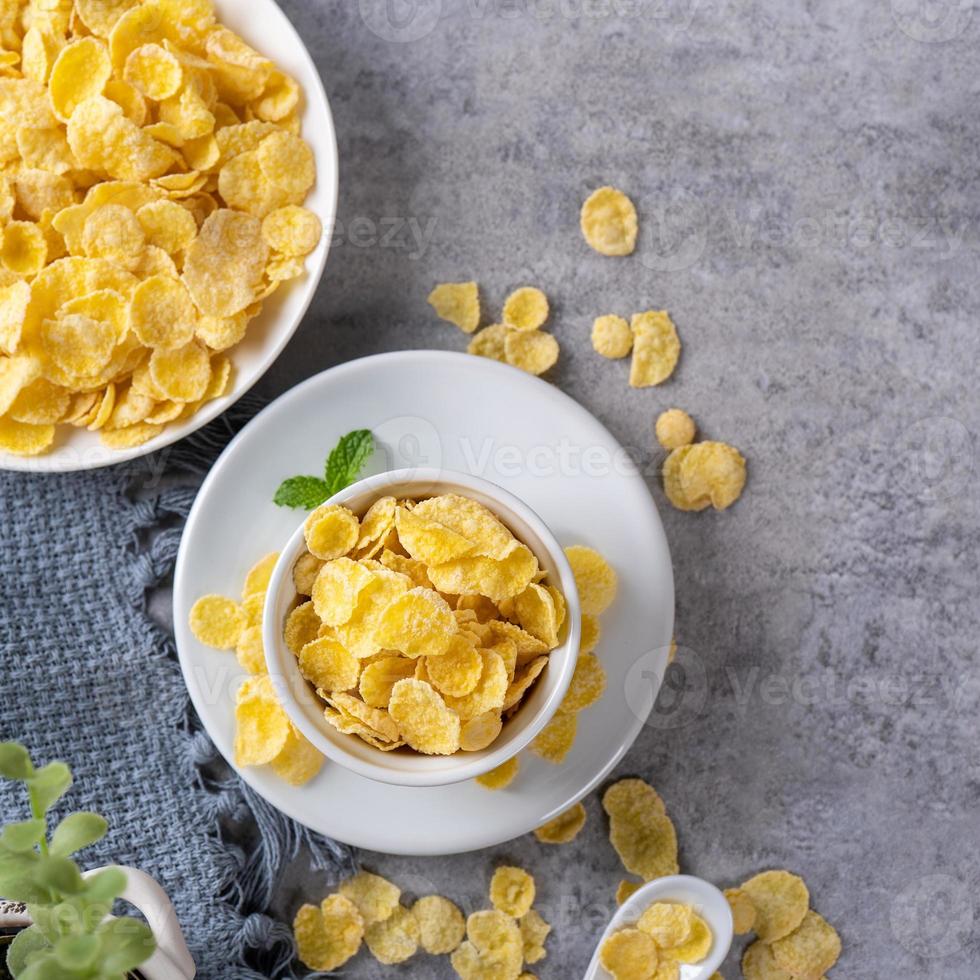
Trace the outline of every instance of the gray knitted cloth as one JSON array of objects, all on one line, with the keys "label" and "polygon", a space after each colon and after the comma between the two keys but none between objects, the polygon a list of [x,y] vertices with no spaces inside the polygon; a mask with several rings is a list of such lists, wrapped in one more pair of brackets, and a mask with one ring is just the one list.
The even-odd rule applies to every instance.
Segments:
[{"label": "gray knitted cloth", "polygon": [[[111,823],[108,838],[82,856],[87,866],[115,863],[139,867],[158,879],[173,899],[202,980],[248,980],[292,976],[293,948],[289,926],[266,915],[281,870],[304,847],[315,864],[334,876],[350,871],[351,857],[345,849],[307,832],[266,805],[221,763],[189,704],[171,639],[147,614],[147,594],[170,575],[184,519],[196,492],[196,482],[255,404],[250,403],[182,444],[131,465],[86,474],[56,475],[0,474],[3,535],[0,550],[0,739],[25,742],[39,764],[62,758],[72,766],[76,782],[64,805],[103,813]],[[27,818],[25,801],[10,785],[0,782],[0,822]]]}]

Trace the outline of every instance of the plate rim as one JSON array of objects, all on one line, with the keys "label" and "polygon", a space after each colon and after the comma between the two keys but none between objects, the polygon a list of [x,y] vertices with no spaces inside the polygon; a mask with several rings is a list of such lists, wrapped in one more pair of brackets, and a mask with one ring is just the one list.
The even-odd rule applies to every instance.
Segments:
[{"label": "plate rim", "polygon": [[[216,399],[193,415],[191,428],[168,426],[161,434],[143,445],[127,449],[110,451],[88,459],[77,459],[67,465],[71,455],[62,456],[55,450],[48,454],[26,457],[0,451],[0,471],[45,474],[88,472],[128,463],[167,448],[197,432],[229,409],[250,391],[270,370],[303,323],[319,288],[331,249],[339,202],[339,149],[334,117],[321,74],[312,55],[295,26],[276,0],[250,0],[266,4],[270,14],[280,19],[315,82],[311,90],[307,87],[304,92],[309,109],[322,110],[322,118],[317,123],[324,125],[324,137],[329,145],[329,158],[326,163],[330,179],[325,186],[327,200],[324,214],[317,214],[321,218],[323,247],[318,247],[313,266],[308,269],[303,285],[307,291],[292,327],[271,346],[263,357],[263,363],[251,379],[232,395],[226,395]],[[216,0],[216,7],[220,7],[222,0]],[[235,4],[238,0],[223,0]]]},{"label": "plate rim", "polygon": [[[433,349],[415,349],[372,354],[337,364],[299,382],[262,409],[229,441],[202,482],[183,528],[174,571],[172,608],[174,633],[179,664],[189,698],[203,730],[211,736],[198,703],[194,686],[189,681],[191,667],[190,658],[185,656],[181,637],[188,638],[189,628],[184,620],[176,615],[180,599],[185,599],[183,583],[190,541],[208,491],[217,480],[226,460],[231,457],[258,421],[327,377],[339,377],[360,370],[369,370],[375,363],[402,360],[409,362],[434,360],[450,363],[470,363],[474,356],[462,352]],[[341,842],[354,848],[407,857],[432,857],[466,853],[500,845],[532,831],[533,827],[516,834],[492,832],[492,825],[479,838],[449,849],[435,845],[402,847],[380,846],[376,838],[354,834]],[[545,823],[587,797],[606,779],[636,742],[647,720],[633,711],[630,728],[614,753],[586,783],[538,818],[535,827]],[[641,475],[634,476],[643,484],[648,509],[662,536],[665,552],[666,585],[669,589],[669,636],[673,635],[676,614],[674,573],[670,545],[656,503]],[[336,835],[310,826],[305,815],[288,803],[270,800],[253,772],[237,767],[211,738],[216,750],[235,773],[270,805],[303,826],[329,837]],[[615,445],[622,445],[605,424],[571,396],[546,380],[525,375],[525,381],[538,385],[558,402],[568,403],[601,429]],[[481,359],[490,371],[513,372],[519,369],[487,359]],[[650,705],[656,701],[656,691]]]}]

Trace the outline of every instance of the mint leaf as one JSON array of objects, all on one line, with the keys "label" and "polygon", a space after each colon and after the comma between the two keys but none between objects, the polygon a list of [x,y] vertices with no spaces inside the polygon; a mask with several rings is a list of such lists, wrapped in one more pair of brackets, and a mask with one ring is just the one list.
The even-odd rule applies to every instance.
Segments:
[{"label": "mint leaf", "polygon": [[317,477],[309,476],[296,476],[282,482],[276,492],[273,501],[278,506],[311,510],[315,508],[328,499],[331,495],[327,482]]},{"label": "mint leaf", "polygon": [[341,438],[327,460],[325,471],[326,481],[329,487],[331,497],[356,481],[361,470],[374,450],[374,440],[370,430],[363,429],[350,432]]},{"label": "mint leaf", "polygon": [[362,468],[374,451],[374,439],[369,429],[352,431],[341,438],[330,454],[325,466],[325,479],[312,476],[297,476],[286,479],[281,483],[272,500],[278,506],[312,510],[356,481]]}]

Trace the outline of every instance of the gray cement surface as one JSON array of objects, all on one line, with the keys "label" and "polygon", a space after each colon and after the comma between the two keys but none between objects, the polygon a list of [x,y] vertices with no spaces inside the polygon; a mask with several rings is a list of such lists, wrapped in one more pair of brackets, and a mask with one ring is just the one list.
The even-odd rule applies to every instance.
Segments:
[{"label": "gray cement surface", "polygon": [[[816,908],[840,928],[846,950],[834,977],[976,977],[979,893],[977,602],[977,363],[980,356],[980,124],[976,64],[980,12],[961,0],[744,0],[346,0],[282,0],[317,59],[335,114],[341,154],[340,225],[311,316],[258,390],[271,397],[328,366],[370,353],[411,348],[463,349],[463,334],[433,317],[425,297],[436,281],[477,278],[491,316],[513,285],[537,283],[552,297],[562,357],[552,377],[656,470],[652,425],[658,411],[676,404],[692,412],[705,436],[735,443],[750,460],[750,484],[741,502],[724,514],[677,513],[649,477],[671,541],[677,582],[677,636],[691,666],[672,712],[664,706],[617,771],[648,778],[664,796],[679,830],[682,868],[726,886],[773,865],[805,876]],[[591,798],[587,828],[572,846],[547,849],[530,837],[484,852],[427,861],[363,853],[364,865],[412,887],[421,880],[471,911],[482,906],[494,863],[515,862],[535,872],[541,905],[555,926],[538,978],[579,979],[623,877],[597,798]],[[638,392],[626,387],[627,364],[599,359],[588,342],[594,315],[669,308],[685,345],[679,370],[665,386]],[[620,186],[638,203],[640,246],[630,259],[606,260],[587,249],[578,232],[579,203],[603,182]],[[343,971],[351,979],[453,976],[446,958],[419,957],[400,967],[382,967],[363,953]],[[289,918],[301,901],[319,901],[331,886],[298,863],[280,889],[279,912]],[[740,976],[734,954],[724,976]]]}]

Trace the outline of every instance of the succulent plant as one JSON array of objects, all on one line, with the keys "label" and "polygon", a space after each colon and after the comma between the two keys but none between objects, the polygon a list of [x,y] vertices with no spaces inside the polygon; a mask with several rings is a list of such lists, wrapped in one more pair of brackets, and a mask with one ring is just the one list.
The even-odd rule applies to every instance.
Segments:
[{"label": "succulent plant", "polygon": [[128,973],[151,956],[156,944],[146,923],[131,917],[111,917],[113,904],[126,887],[125,873],[113,867],[85,877],[71,856],[102,839],[109,826],[98,813],[74,812],[59,822],[50,835],[47,814],[72,785],[71,771],[64,762],[53,762],[36,769],[26,749],[17,743],[0,743],[0,777],[24,783],[30,803],[31,820],[6,824],[0,833],[0,896],[26,904],[33,924],[17,935],[7,951],[7,969],[16,980],[124,980]]}]

